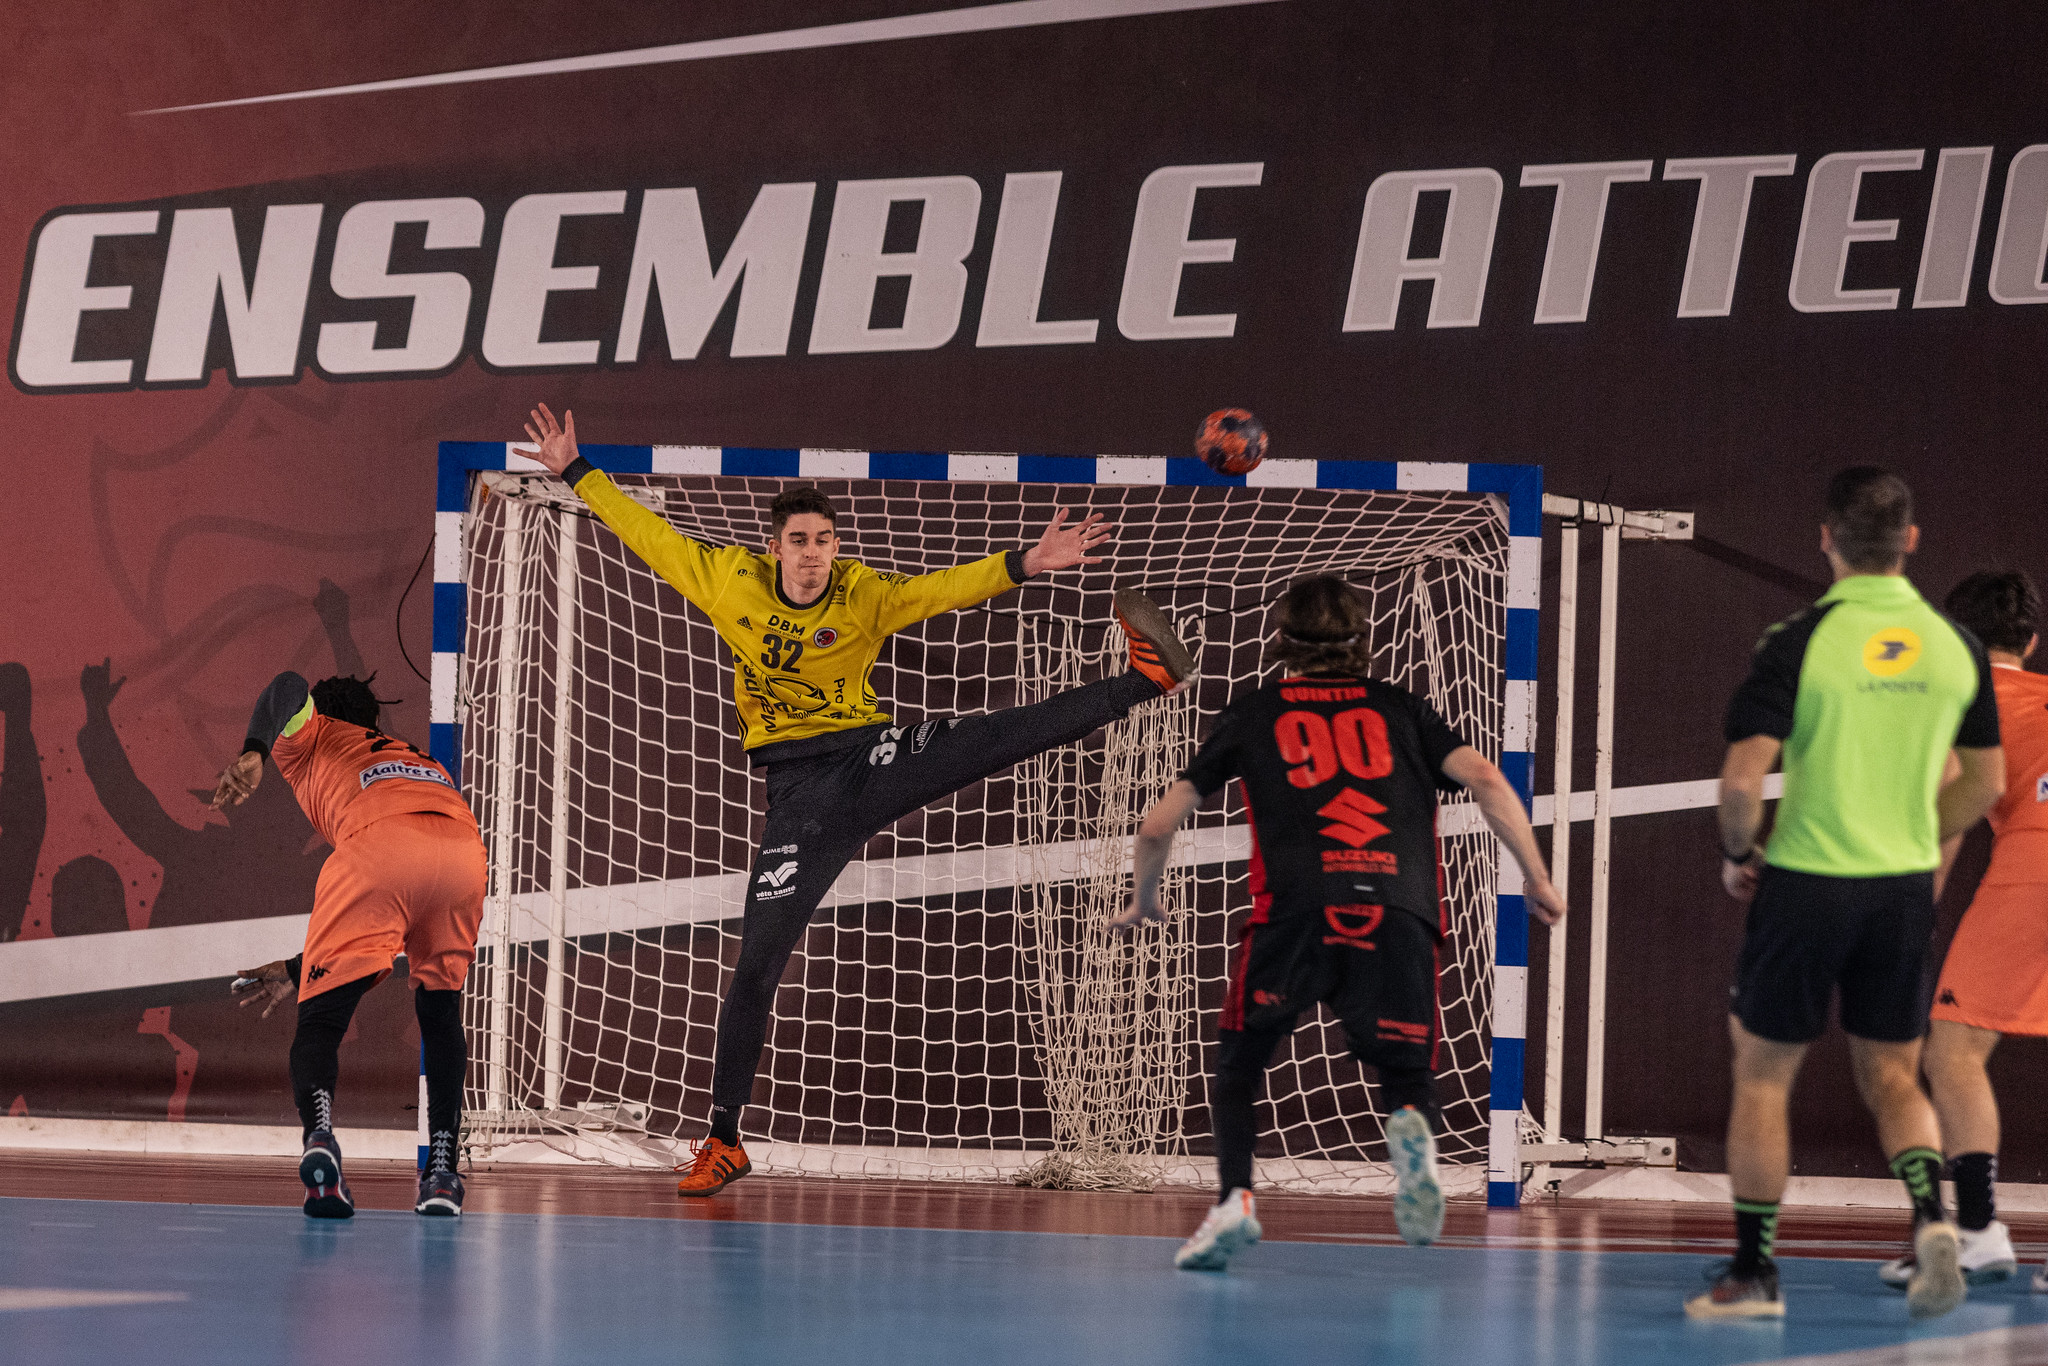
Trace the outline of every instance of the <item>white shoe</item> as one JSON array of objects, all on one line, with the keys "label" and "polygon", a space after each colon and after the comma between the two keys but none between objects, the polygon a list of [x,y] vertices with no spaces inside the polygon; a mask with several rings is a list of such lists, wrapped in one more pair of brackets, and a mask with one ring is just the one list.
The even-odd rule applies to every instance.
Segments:
[{"label": "white shoe", "polygon": [[[1981,1230],[1959,1230],[1959,1264],[1966,1284],[1980,1286],[2005,1281],[2017,1273],[2018,1263],[2007,1226],[1997,1220]],[[1909,1253],[1884,1264],[1878,1273],[1884,1284],[1898,1290],[1908,1289],[1916,1266],[1915,1258]],[[2048,1293],[2048,1282],[2037,1276],[2037,1288]]]},{"label": "white shoe", "polygon": [[1384,1132],[1398,1183],[1394,1209],[1397,1228],[1406,1242],[1418,1246],[1429,1245],[1441,1234],[1445,1211],[1445,1199],[1437,1171],[1435,1140],[1427,1118],[1413,1107],[1403,1107],[1387,1119]]},{"label": "white shoe", "polygon": [[1943,1315],[1959,1306],[1967,1295],[1967,1288],[1960,1263],[1960,1242],[1956,1225],[1945,1221],[1921,1224],[1914,1237],[1915,1270],[1907,1288],[1908,1311],[1915,1319]]},{"label": "white shoe", "polygon": [[1249,1190],[1234,1187],[1222,1201],[1212,1207],[1197,1230],[1174,1255],[1176,1268],[1188,1270],[1224,1270],[1232,1257],[1257,1243],[1263,1231],[1256,1217],[1254,1199]]}]

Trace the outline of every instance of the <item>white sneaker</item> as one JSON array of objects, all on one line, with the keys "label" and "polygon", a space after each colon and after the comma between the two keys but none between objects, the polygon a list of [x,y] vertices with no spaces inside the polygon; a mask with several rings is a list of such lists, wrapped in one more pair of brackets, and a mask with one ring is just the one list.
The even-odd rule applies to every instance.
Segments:
[{"label": "white sneaker", "polygon": [[1908,1311],[1915,1319],[1943,1315],[1958,1307],[1966,1297],[1967,1289],[1960,1264],[1960,1242],[1956,1225],[1946,1221],[1921,1224],[1914,1237],[1915,1270],[1907,1288]]},{"label": "white sneaker", "polygon": [[1427,1118],[1413,1107],[1403,1107],[1387,1119],[1384,1132],[1398,1183],[1394,1209],[1397,1230],[1410,1245],[1424,1246],[1433,1242],[1441,1233],[1445,1212],[1445,1199],[1438,1175],[1434,1137]]},{"label": "white sneaker", "polygon": [[[2008,1227],[1998,1220],[1981,1230],[1959,1230],[1959,1265],[1965,1281],[1971,1287],[2006,1281],[2017,1273],[2018,1264]],[[1883,1264],[1879,1273],[1882,1282],[1893,1289],[1904,1290],[1909,1287],[1917,1262],[1911,1253]],[[2048,1270],[2036,1278],[2036,1289],[2048,1292]]]},{"label": "white sneaker", "polygon": [[1234,1187],[1222,1201],[1212,1207],[1197,1230],[1174,1255],[1176,1268],[1188,1270],[1224,1270],[1233,1256],[1257,1243],[1262,1235],[1251,1191]]}]

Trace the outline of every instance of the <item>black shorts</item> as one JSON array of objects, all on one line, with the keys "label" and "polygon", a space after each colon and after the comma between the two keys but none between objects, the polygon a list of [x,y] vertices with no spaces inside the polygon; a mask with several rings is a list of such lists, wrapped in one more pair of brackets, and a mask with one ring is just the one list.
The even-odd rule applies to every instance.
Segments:
[{"label": "black shorts", "polygon": [[1431,924],[1402,910],[1377,906],[1331,906],[1318,914],[1295,914],[1267,923],[1246,925],[1235,951],[1229,989],[1219,1021],[1225,1069],[1263,1070],[1280,1040],[1293,1031],[1302,1013],[1324,1003],[1340,1021],[1353,1056],[1376,1067],[1433,1069],[1440,1031],[1437,995],[1437,939]]},{"label": "black shorts", "polygon": [[1840,986],[1842,1027],[1852,1036],[1879,1042],[1906,1042],[1921,1037],[1927,1029],[1929,998],[1925,967],[1935,916],[1932,873],[1870,878],[1839,878],[1766,867],[1750,910],[1733,993],[1732,1011],[1751,1034],[1780,1043],[1805,1043],[1817,1038],[1826,1027],[1830,996]]}]

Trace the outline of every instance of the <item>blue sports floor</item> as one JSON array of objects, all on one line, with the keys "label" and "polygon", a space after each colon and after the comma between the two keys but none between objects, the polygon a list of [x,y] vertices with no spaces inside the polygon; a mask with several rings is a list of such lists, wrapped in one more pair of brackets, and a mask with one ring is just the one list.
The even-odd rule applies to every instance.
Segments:
[{"label": "blue sports floor", "polygon": [[[1978,1292],[1963,1309],[1930,1325],[1910,1326],[1902,1298],[1877,1285],[1871,1261],[1784,1260],[1789,1316],[1782,1326],[1688,1324],[1678,1308],[1707,1258],[1663,1253],[1395,1247],[1268,1241],[1220,1276],[1174,1272],[1167,1238],[477,1212],[448,1222],[368,1210],[349,1223],[314,1223],[291,1209],[238,1206],[0,1198],[0,1362],[55,1366],[65,1363],[227,1366],[231,1363],[592,1363],[1026,1363],[1113,1362],[1125,1366],[1320,1362],[1442,1363],[1446,1366],[1739,1363],[1851,1353],[1843,1362],[2031,1363],[2047,1359],[2048,1297],[2028,1294],[2025,1278]],[[1989,1333],[1991,1337],[1875,1353],[1913,1340]],[[69,1303],[87,1295],[165,1297],[141,1303]]]}]

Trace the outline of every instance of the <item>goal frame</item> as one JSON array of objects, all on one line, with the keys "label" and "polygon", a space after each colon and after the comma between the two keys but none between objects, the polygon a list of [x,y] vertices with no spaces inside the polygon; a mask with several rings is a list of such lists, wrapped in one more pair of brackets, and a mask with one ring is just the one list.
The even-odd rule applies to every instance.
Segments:
[{"label": "goal frame", "polygon": [[[1479,492],[1497,495],[1505,505],[1509,546],[1503,638],[1501,769],[1528,810],[1533,801],[1542,554],[1543,468],[1524,464],[1267,459],[1245,476],[1220,476],[1198,458],[870,451],[722,446],[583,444],[580,454],[599,470],[616,474],[660,474],[1044,484],[1099,484],[1321,489],[1366,492]],[[429,753],[461,781],[463,749],[458,704],[468,613],[462,546],[473,481],[481,472],[545,473],[544,467],[506,442],[440,441],[436,486]],[[1529,933],[1519,867],[1503,854],[1498,861],[1491,1016],[1487,1197],[1489,1207],[1515,1207],[1521,1198]]]}]

